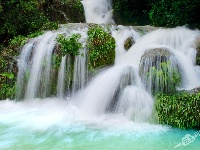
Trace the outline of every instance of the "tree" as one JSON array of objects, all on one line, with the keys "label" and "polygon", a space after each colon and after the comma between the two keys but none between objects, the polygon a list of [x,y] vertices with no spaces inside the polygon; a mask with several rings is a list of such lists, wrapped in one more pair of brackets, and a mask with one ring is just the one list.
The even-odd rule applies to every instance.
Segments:
[{"label": "tree", "polygon": [[10,0],[6,1],[4,0],[0,1],[0,38],[1,44],[7,45],[10,39],[18,35],[26,35],[36,31],[41,28],[44,24],[48,22],[48,20],[39,10],[39,6],[37,0],[30,0],[32,1],[26,0]]},{"label": "tree", "polygon": [[113,4],[114,14],[115,19],[118,24],[123,24],[140,25],[144,25],[149,24],[149,20],[148,15],[149,7],[146,0],[113,0]]},{"label": "tree", "polygon": [[192,0],[194,1],[188,0],[148,0],[149,4],[151,7],[151,9],[149,13],[149,16],[151,24],[156,26],[171,27],[186,25],[188,25],[192,27],[197,27],[200,23],[200,5],[199,0]]}]

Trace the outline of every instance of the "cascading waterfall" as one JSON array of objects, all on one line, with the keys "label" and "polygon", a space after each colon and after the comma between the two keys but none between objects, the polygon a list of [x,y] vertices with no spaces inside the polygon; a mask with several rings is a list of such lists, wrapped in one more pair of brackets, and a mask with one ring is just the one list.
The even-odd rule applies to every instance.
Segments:
[{"label": "cascading waterfall", "polygon": [[[163,59],[158,56],[155,63],[155,58],[151,59],[146,59],[141,65],[143,54],[152,49],[158,48],[163,48],[168,50],[171,56],[166,58],[165,62],[171,62],[167,69],[168,75],[170,77],[170,69],[177,68],[181,72],[182,80],[182,84],[178,87],[181,89],[191,89],[199,86],[198,70],[195,66],[194,60],[195,50],[193,46],[193,42],[200,33],[181,27],[170,29],[159,29],[141,37],[139,33],[135,31],[130,27],[111,27],[112,35],[116,40],[116,52],[115,65],[101,72],[92,79],[89,79],[89,75],[87,63],[87,54],[88,52],[86,46],[88,28],[83,28],[76,30],[61,29],[55,32],[48,32],[41,36],[32,40],[26,44],[19,59],[19,66],[18,85],[22,86],[27,78],[25,74],[29,73],[28,77],[27,88],[25,94],[25,99],[32,99],[38,97],[45,97],[56,95],[52,93],[49,94],[50,88],[52,59],[53,51],[56,44],[56,36],[59,34],[64,34],[67,36],[74,34],[81,34],[81,39],[78,41],[82,43],[82,47],[79,51],[81,54],[75,57],[74,62],[73,74],[70,73],[71,62],[70,59],[66,61],[66,55],[62,60],[58,75],[57,94],[57,98],[71,97],[71,100],[74,101],[75,105],[87,115],[99,115],[107,113],[120,113],[136,121],[147,121],[151,116],[153,108],[152,89],[155,91],[159,90],[164,91],[164,90],[169,91],[168,85],[171,85],[167,79],[163,79],[158,76],[153,76],[149,68],[153,67],[152,64],[156,63],[156,68],[160,70]],[[124,43],[127,38],[131,38],[135,43],[128,51],[125,50]],[[143,74],[139,75],[140,70],[143,70]],[[148,108],[147,111],[143,111],[143,108]],[[149,74],[148,78],[145,78],[146,74]],[[67,79],[65,78],[73,78],[73,80]],[[186,40],[182,35],[184,33]],[[142,92],[145,96],[142,96]]]},{"label": "cascading waterfall", "polygon": [[23,48],[20,56],[19,57],[18,62],[18,66],[19,70],[18,68],[17,82],[17,86],[18,90],[17,91],[16,98],[19,99],[23,98],[22,95],[22,91],[24,91],[23,86],[24,88],[24,75],[25,77],[26,70],[28,70],[29,63],[28,65],[27,63],[30,58],[31,52],[31,51],[33,47],[33,45],[35,41],[34,40],[26,44]]},{"label": "cascading waterfall", "polygon": [[[116,42],[115,57],[115,61],[114,65],[107,67],[98,69],[91,73],[88,65],[89,61],[88,54],[91,52],[87,49],[88,37],[87,33],[89,25],[79,24],[69,28],[61,28],[56,31],[48,31],[38,37],[29,40],[22,49],[21,53],[18,59],[17,94],[17,100],[24,100],[23,102],[9,101],[11,100],[0,101],[0,148],[5,149],[26,149],[28,144],[28,149],[35,149],[41,146],[41,149],[91,149],[135,149],[162,149],[166,147],[171,150],[177,143],[177,139],[183,138],[188,133],[195,134],[191,131],[183,131],[163,126],[150,124],[150,122],[156,123],[156,113],[154,107],[153,91],[170,91],[171,80],[164,79],[149,69],[153,68],[163,70],[162,62],[167,64],[164,69],[170,78],[173,73],[173,69],[178,70],[182,78],[181,85],[176,89],[182,89],[187,90],[200,86],[200,68],[195,65],[196,51],[194,45],[195,40],[200,35],[200,31],[194,31],[181,27],[170,29],[159,29],[143,35],[133,29],[135,27],[113,26],[100,26],[110,31]],[[114,22],[112,18],[111,0],[83,0],[86,17],[86,22],[91,23],[105,24]],[[80,55],[76,56],[67,55],[63,56],[56,41],[56,37],[60,34],[68,37],[74,34],[80,34],[81,38],[77,41],[83,45],[79,50]],[[150,55],[154,49],[167,51],[167,55],[163,56],[159,55]],[[124,43],[128,40],[132,40],[132,45],[129,49],[125,49]],[[196,139],[194,146],[190,149],[199,149],[199,144]],[[151,143],[143,144],[146,141]]]},{"label": "cascading waterfall", "polygon": [[[32,66],[30,71],[30,75],[27,87],[27,89],[25,97],[27,99],[31,99],[37,97],[38,90],[40,85],[40,80],[42,80],[42,73],[43,73],[45,77],[44,80],[46,81],[42,82],[45,84],[43,85],[44,91],[42,92],[42,96],[43,94],[45,98],[46,97],[49,80],[50,70],[50,66],[49,64],[51,57],[50,57],[54,47],[55,43],[54,39],[56,36],[55,34],[49,31],[44,34],[41,40],[37,45],[34,50],[35,50],[33,55]],[[43,70],[42,71],[42,66],[45,66],[45,69]]]},{"label": "cascading waterfall", "polygon": [[[195,40],[199,35],[199,31],[194,31],[187,29],[184,27],[176,27],[178,28],[168,29],[159,29],[148,34],[144,36],[134,45],[131,48],[127,53],[124,60],[127,61],[122,63],[126,63],[129,64],[131,63],[139,67],[141,56],[148,50],[158,48],[164,48],[170,51],[175,57],[180,68],[181,73],[182,77],[182,84],[179,89],[187,89],[187,90],[198,87],[200,86],[198,70],[197,72],[196,68],[196,64],[194,64],[194,57],[192,54],[196,51],[194,45]],[[118,62],[121,63],[123,62]]]},{"label": "cascading waterfall", "polygon": [[[69,95],[74,92],[84,88],[86,82],[88,77],[87,76],[86,49],[85,47],[87,34],[87,29],[85,28],[81,30],[76,30],[68,31],[68,29],[61,29],[54,32],[49,31],[42,35],[29,41],[24,47],[20,56],[18,60],[18,65],[19,69],[17,81],[18,90],[17,95],[17,99],[21,99],[23,98],[27,99],[31,99],[39,97],[40,98],[44,98],[55,95],[50,88],[52,83],[50,82],[55,80],[54,78],[58,76],[57,91],[57,95],[60,99],[66,96],[66,92]],[[56,50],[56,38],[58,34],[63,34],[67,37],[73,34],[81,34],[81,39],[78,41],[82,43],[83,48],[79,50],[81,54],[75,57],[74,65],[74,77],[72,91],[70,91],[70,83],[73,77],[71,75],[71,60],[70,56],[63,56],[58,75],[55,75],[55,73],[53,65],[59,62],[55,62],[53,56]],[[26,91],[24,92],[21,91]]]},{"label": "cascading waterfall", "polygon": [[83,0],[82,3],[84,7],[85,13],[86,22],[88,23],[92,23],[103,24],[101,23],[107,24],[114,23],[114,21],[112,17],[113,17],[111,4],[111,0]]}]

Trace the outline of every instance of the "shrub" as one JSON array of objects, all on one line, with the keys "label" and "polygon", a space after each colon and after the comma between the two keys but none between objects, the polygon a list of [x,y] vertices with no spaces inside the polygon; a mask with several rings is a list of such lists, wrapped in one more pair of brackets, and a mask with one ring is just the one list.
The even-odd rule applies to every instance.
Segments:
[{"label": "shrub", "polygon": [[80,39],[81,35],[79,34],[74,34],[68,37],[66,37],[63,35],[59,34],[57,37],[57,40],[60,46],[60,51],[61,49],[62,56],[64,56],[68,54],[70,54],[74,56],[79,55],[79,49],[82,48],[82,44],[81,43],[80,44],[78,40]]},{"label": "shrub", "polygon": [[174,127],[183,128],[181,129],[192,128],[200,128],[200,93],[195,94],[191,94],[186,92],[178,92],[175,94],[160,94],[156,95],[156,109],[158,113],[159,121],[159,123],[164,124],[170,125]]},{"label": "shrub", "polygon": [[91,66],[95,68],[96,67],[103,67],[101,66],[109,65],[114,63],[115,55],[115,40],[110,34],[105,31],[104,30],[104,29],[99,26],[92,26],[88,31],[88,42],[89,56],[89,61]]},{"label": "shrub", "polygon": [[189,24],[190,26],[194,26],[198,24],[200,24],[200,19],[199,15],[200,11],[200,7],[199,0],[192,0],[194,1],[186,0],[160,0],[148,0],[148,1],[152,7],[149,13],[149,16],[151,24],[155,26],[172,27],[184,25]]}]

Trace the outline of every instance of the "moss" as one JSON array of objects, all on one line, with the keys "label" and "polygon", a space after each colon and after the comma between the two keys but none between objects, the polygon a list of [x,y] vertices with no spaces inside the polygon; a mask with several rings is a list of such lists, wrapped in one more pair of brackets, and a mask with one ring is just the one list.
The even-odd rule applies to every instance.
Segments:
[{"label": "moss", "polygon": [[100,67],[113,64],[114,63],[115,55],[115,47],[116,47],[115,43],[115,39],[101,27],[97,25],[94,25],[90,27],[88,31],[88,44],[87,44],[89,51],[89,63],[93,68]]},{"label": "moss", "polygon": [[170,125],[174,127],[177,127],[182,129],[195,128],[200,128],[200,93],[195,94],[191,94],[186,92],[178,92],[175,94],[160,94],[156,95],[156,108],[158,115],[159,119],[159,123],[164,124]]}]

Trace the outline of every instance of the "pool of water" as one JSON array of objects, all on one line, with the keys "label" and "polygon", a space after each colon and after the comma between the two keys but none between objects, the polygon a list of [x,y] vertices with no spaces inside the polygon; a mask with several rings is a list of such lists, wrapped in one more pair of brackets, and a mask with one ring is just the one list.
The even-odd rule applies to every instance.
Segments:
[{"label": "pool of water", "polygon": [[[173,128],[168,126],[154,125],[147,123],[135,123],[121,115],[111,114],[107,114],[96,116],[87,116],[82,113],[72,103],[56,99],[52,99],[36,100],[21,102],[10,101],[8,100],[0,101],[0,149],[3,150],[61,150],[120,150],[170,150],[174,149],[181,150],[200,150],[200,131],[190,130],[182,130]],[[189,143],[185,143],[187,139]]]}]

